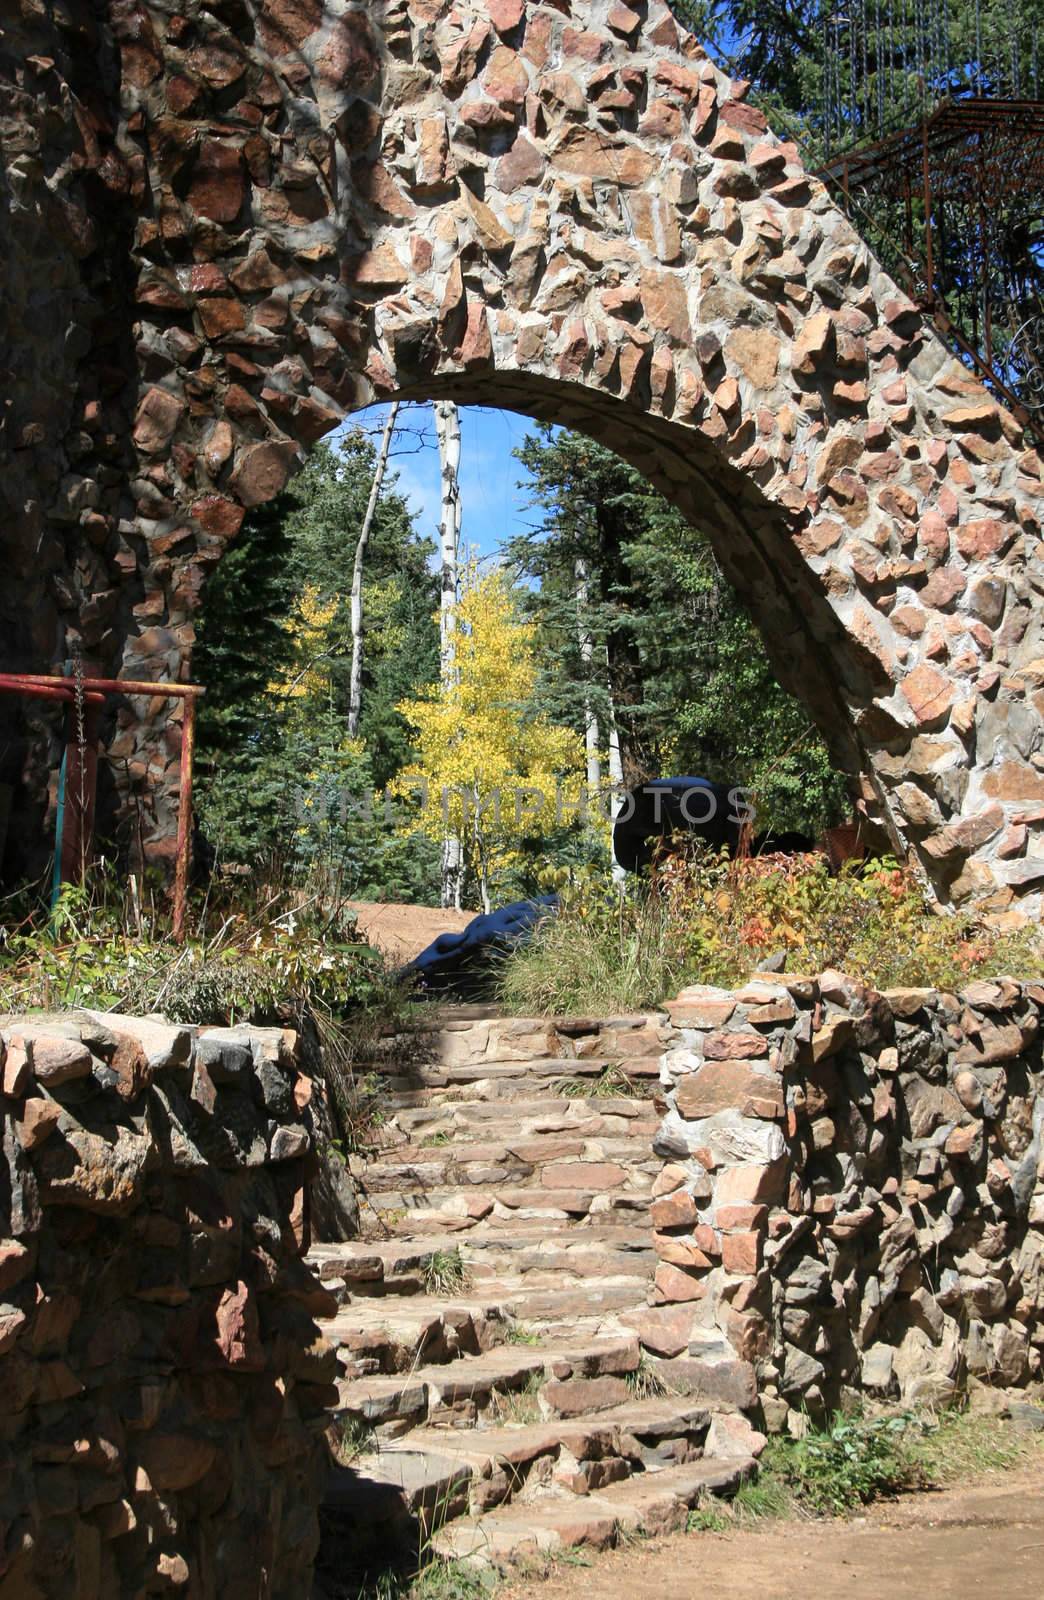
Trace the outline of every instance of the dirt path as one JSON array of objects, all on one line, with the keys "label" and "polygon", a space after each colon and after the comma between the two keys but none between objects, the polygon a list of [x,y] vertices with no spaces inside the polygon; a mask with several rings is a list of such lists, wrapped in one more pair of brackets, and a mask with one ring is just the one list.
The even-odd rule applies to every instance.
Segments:
[{"label": "dirt path", "polygon": [[382,951],[391,961],[404,963],[413,959],[442,933],[462,931],[477,913],[394,903],[376,903],[349,901],[347,906],[357,913],[357,926],[359,934]]},{"label": "dirt path", "polygon": [[730,1534],[680,1534],[649,1544],[593,1557],[590,1569],[560,1568],[549,1580],[522,1582],[501,1593],[500,1600],[655,1600],[891,1600],[1040,1600],[1044,1592],[1044,1488],[1039,1471],[1021,1471],[973,1488],[910,1495],[870,1509],[865,1516],[845,1522],[822,1523],[778,1522]]}]

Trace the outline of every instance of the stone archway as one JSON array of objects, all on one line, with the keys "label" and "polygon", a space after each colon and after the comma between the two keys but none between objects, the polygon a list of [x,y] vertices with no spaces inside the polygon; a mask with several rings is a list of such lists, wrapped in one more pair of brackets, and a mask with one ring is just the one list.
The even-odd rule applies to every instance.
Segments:
[{"label": "stone archway", "polygon": [[[1040,461],[1012,420],[946,351],[798,160],[657,0],[379,0],[366,6],[337,0],[191,0],[174,15],[148,0],[112,0],[89,46],[110,63],[106,98],[88,87],[66,24],[25,21],[23,62],[3,69],[17,83],[20,127],[44,104],[66,160],[41,178],[8,137],[8,190],[39,231],[56,201],[93,219],[102,194],[119,225],[52,246],[90,305],[99,299],[99,261],[130,285],[136,383],[94,395],[87,354],[54,349],[90,421],[79,456],[56,461],[60,495],[35,520],[59,524],[66,551],[39,600],[91,650],[139,677],[186,664],[203,580],[249,509],[280,490],[299,450],[357,407],[395,395],[499,404],[586,430],[627,457],[710,535],[727,573],[749,602],[783,681],[805,699],[876,823],[923,867],[942,901],[1039,912],[1044,875],[1044,655]],[[172,831],[162,744],[151,725],[128,716],[111,749],[141,768],[157,800],[156,848]],[[19,665],[48,667],[35,640]]]}]

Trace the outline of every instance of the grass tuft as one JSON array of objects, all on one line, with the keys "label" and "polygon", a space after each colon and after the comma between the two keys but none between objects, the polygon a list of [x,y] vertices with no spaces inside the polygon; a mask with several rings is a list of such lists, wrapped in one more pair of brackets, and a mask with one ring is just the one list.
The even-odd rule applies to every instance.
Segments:
[{"label": "grass tuft", "polygon": [[352,1413],[334,1420],[327,1429],[327,1438],[331,1454],[340,1466],[349,1466],[361,1455],[368,1454],[377,1449],[377,1440],[373,1427],[357,1414]]},{"label": "grass tuft", "polygon": [[734,1526],[735,1519],[730,1510],[721,1502],[710,1497],[703,1500],[689,1512],[686,1525],[686,1533],[720,1533],[728,1531]]},{"label": "grass tuft", "polygon": [[510,1425],[527,1425],[544,1420],[539,1403],[539,1393],[546,1380],[544,1373],[535,1373],[531,1375],[519,1390],[495,1390],[491,1395],[487,1416],[495,1422]]},{"label": "grass tuft", "polygon": [[508,1010],[526,1015],[604,1016],[653,1008],[694,981],[735,988],[770,955],[804,973],[836,968],[879,989],[898,983],[957,991],[973,977],[1038,976],[1044,971],[1044,943],[1038,928],[1005,933],[977,920],[972,912],[940,919],[913,873],[889,858],[849,865],[835,876],[821,853],[730,861],[727,856],[692,847],[669,852],[652,881],[631,884],[622,892],[594,875],[579,879],[562,897],[558,915],[540,922],[529,941],[513,950],[499,970],[499,993]]},{"label": "grass tuft", "polygon": [[509,1327],[504,1336],[505,1343],[517,1346],[537,1346],[542,1343],[543,1335],[538,1331],[530,1328],[525,1324],[516,1322]]},{"label": "grass tuft", "polygon": [[920,1436],[910,1440],[909,1451],[924,1479],[933,1486],[942,1487],[994,1472],[1005,1471],[1044,1459],[1044,1434],[1021,1432],[1003,1420],[992,1416],[965,1412],[947,1411],[926,1421]]},{"label": "grass tuft", "polygon": [[557,1081],[553,1086],[555,1095],[569,1099],[596,1099],[635,1098],[640,1092],[628,1077],[619,1064],[609,1064],[597,1078],[567,1077]]},{"label": "grass tuft", "polygon": [[423,1279],[426,1292],[433,1296],[442,1296],[461,1292],[470,1285],[470,1275],[458,1246],[451,1249],[434,1251],[423,1268]]},{"label": "grass tuft", "polygon": [[418,1569],[412,1572],[384,1571],[355,1591],[355,1600],[483,1600],[494,1592],[500,1580],[494,1569],[428,1555]]},{"label": "grass tuft", "polygon": [[638,1367],[626,1374],[626,1381],[635,1399],[640,1401],[679,1394],[678,1388],[663,1373],[658,1362],[643,1350],[640,1354]]},{"label": "grass tuft", "polygon": [[683,988],[686,964],[684,954],[669,935],[665,905],[656,898],[640,894],[593,918],[565,913],[543,920],[531,940],[514,951],[500,969],[500,998],[508,1011],[524,1015],[596,1016],[644,1010]]}]

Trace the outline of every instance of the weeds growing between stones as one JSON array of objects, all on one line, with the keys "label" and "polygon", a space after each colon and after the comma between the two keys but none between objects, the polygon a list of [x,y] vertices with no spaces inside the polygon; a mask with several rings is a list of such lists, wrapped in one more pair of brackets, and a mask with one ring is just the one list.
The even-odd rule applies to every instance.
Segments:
[{"label": "weeds growing between stones", "polygon": [[461,1292],[470,1284],[470,1275],[458,1246],[451,1249],[434,1251],[423,1267],[423,1279],[426,1293],[433,1296],[441,1296]]}]

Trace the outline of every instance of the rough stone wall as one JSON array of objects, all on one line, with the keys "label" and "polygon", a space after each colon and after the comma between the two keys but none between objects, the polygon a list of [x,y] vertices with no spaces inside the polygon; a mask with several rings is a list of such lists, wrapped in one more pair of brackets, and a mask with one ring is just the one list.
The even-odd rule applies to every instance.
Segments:
[{"label": "rough stone wall", "polygon": [[[134,344],[134,222],[118,127],[121,65],[114,41],[88,0],[71,0],[63,6],[7,0],[0,7],[0,368],[3,378],[0,412],[0,541],[0,669],[58,671],[78,644],[87,663],[115,671],[135,618],[138,534],[128,487],[135,477],[136,459],[130,432],[136,405],[138,362]],[[0,694],[0,782],[16,789],[14,843],[20,850],[33,831],[16,822],[45,803],[57,758],[58,715],[41,705]],[[177,669],[182,656],[142,661],[151,675]]]},{"label": "rough stone wall", "polygon": [[[394,395],[490,402],[582,428],[626,456],[711,535],[724,568],[750,603],[783,680],[805,699],[883,836],[918,860],[942,900],[1039,913],[1044,870],[1044,647],[1040,458],[887,278],[815,179],[657,0],[576,0],[570,5],[518,0],[261,0],[8,1],[14,16],[0,49],[7,204],[13,220],[11,366],[12,611],[37,618],[10,637],[7,665],[48,668],[78,641],[97,664],[139,676],[187,672],[203,582],[250,508],[277,492],[306,444],[355,407]],[[151,853],[170,850],[176,734],[163,701],[120,706],[107,748],[126,812],[139,789]]]},{"label": "rough stone wall", "polygon": [[334,1361],[312,1318],[336,1305],[301,1260],[308,1243],[312,1080],[299,1070],[295,1035],[274,1029],[196,1029],[86,1012],[58,1017],[4,1020],[0,1034],[2,1157],[0,1161],[0,1596],[87,1600],[175,1592],[197,1597],[299,1600],[309,1592],[325,1449],[319,1437]]},{"label": "rough stone wall", "polygon": [[1009,1386],[1041,1380],[1044,1363],[1044,1081],[1041,1046],[1044,987],[1007,981],[971,983],[960,996],[925,990],[870,991],[829,971],[817,979],[757,980],[738,992],[694,987],[668,1007],[679,1037],[661,1059],[666,1111],[655,1147],[666,1159],[652,1212],[659,1262],[652,1326],[671,1355],[686,1346],[753,1362],[768,1424],[784,1426],[789,1408],[822,1412],[847,1389],[915,1400],[949,1399],[973,1378]]}]

